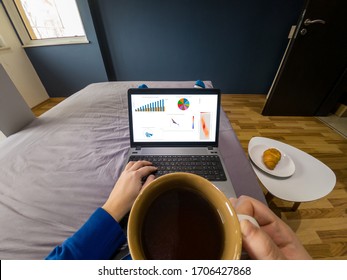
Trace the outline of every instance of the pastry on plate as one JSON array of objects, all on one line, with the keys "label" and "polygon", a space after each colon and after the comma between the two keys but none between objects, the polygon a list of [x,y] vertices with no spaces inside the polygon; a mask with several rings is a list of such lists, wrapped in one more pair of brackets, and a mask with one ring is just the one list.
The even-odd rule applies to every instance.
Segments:
[{"label": "pastry on plate", "polygon": [[272,170],[274,170],[281,158],[281,152],[275,148],[270,148],[266,150],[265,150],[262,157],[264,165],[269,169]]}]

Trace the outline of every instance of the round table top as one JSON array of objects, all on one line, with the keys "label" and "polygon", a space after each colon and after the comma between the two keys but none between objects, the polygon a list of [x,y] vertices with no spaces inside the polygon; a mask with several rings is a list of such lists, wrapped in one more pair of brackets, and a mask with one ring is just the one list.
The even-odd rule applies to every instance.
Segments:
[{"label": "round table top", "polygon": [[258,145],[265,146],[278,149],[291,159],[295,166],[295,171],[290,177],[278,177],[263,171],[252,160],[252,166],[259,179],[267,190],[276,197],[293,202],[304,202],[316,200],[322,198],[332,191],[336,183],[336,177],[333,171],[327,166],[317,159],[306,153],[290,145],[272,139],[261,137],[253,137],[250,141],[248,147],[248,154],[256,149]]}]

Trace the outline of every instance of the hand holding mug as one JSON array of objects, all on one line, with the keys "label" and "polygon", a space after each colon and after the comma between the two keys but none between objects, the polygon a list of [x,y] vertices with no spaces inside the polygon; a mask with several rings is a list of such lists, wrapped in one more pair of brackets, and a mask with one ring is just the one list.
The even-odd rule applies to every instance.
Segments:
[{"label": "hand holding mug", "polygon": [[266,205],[255,199],[246,196],[242,196],[237,199],[235,198],[229,198],[232,204],[237,213],[244,214],[254,217],[259,225],[259,228],[248,221],[244,220],[240,222],[240,224],[242,235],[243,247],[252,259],[266,259],[270,260],[281,259],[311,259],[311,258],[291,228],[272,212]]}]

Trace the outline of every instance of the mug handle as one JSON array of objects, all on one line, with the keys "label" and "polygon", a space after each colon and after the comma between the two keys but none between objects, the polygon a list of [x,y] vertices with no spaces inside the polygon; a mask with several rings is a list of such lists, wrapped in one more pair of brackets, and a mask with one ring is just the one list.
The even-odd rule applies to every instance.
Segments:
[{"label": "mug handle", "polygon": [[259,228],[260,227],[258,223],[254,217],[244,214],[237,214],[239,221],[246,220],[250,221],[253,224],[257,227]]}]

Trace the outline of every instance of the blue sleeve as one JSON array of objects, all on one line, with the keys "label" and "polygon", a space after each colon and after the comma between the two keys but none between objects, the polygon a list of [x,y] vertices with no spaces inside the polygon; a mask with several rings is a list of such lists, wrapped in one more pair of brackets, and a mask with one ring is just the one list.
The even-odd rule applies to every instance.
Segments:
[{"label": "blue sleeve", "polygon": [[102,208],[98,208],[81,228],[72,236],[66,240],[59,246],[56,247],[45,259],[62,259],[69,260],[74,259],[81,260],[88,259],[92,260],[109,259],[115,252],[126,240],[126,238],[121,227],[111,215]]}]

